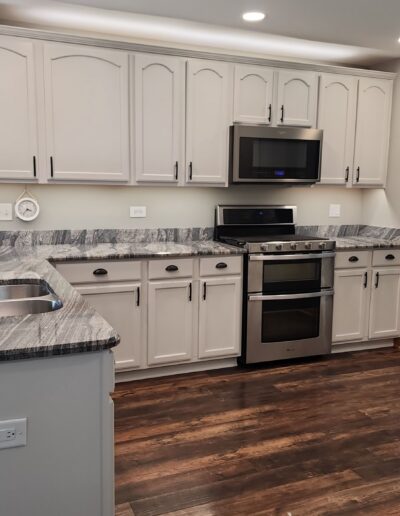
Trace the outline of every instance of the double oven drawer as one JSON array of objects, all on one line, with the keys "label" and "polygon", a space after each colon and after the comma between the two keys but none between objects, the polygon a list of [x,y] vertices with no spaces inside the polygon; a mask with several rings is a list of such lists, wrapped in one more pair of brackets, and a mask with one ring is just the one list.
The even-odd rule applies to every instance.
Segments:
[{"label": "double oven drawer", "polygon": [[332,313],[333,304],[334,252],[309,252],[311,253],[275,254],[271,255],[255,254],[249,256],[248,271],[247,333],[246,337],[246,362],[250,363],[312,355],[329,353],[331,345]]}]

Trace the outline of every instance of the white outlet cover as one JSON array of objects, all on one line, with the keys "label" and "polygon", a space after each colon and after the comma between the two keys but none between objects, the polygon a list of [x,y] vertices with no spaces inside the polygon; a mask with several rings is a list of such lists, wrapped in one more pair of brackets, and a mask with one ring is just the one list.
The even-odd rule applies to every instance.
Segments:
[{"label": "white outlet cover", "polygon": [[145,206],[131,206],[130,209],[130,217],[133,218],[145,218],[147,215],[147,210]]},{"label": "white outlet cover", "polygon": [[13,216],[13,207],[11,203],[0,203],[0,220],[4,221],[8,221],[12,220]]},{"label": "white outlet cover", "polygon": [[0,449],[7,448],[11,448],[23,446],[27,445],[27,418],[22,419],[6,420],[0,421]]},{"label": "white outlet cover", "polygon": [[329,217],[340,217],[341,213],[341,205],[339,204],[330,204],[329,207]]}]

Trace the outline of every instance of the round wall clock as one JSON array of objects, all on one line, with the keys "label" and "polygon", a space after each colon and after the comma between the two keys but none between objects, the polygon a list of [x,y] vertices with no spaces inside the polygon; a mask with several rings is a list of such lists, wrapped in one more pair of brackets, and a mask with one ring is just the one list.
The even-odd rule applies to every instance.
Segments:
[{"label": "round wall clock", "polygon": [[36,219],[39,215],[40,209],[38,202],[34,199],[30,197],[22,197],[16,201],[15,208],[15,213],[18,218],[24,221],[32,221]]}]

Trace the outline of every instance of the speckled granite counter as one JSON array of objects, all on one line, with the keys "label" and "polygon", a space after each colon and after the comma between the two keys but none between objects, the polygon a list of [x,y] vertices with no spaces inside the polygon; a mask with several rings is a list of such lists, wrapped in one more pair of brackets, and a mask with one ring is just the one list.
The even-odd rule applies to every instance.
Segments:
[{"label": "speckled granite counter", "polygon": [[391,240],[383,238],[372,237],[364,236],[355,236],[351,237],[336,237],[330,238],[336,241],[336,251],[344,250],[362,250],[385,249],[400,249],[400,239],[396,238]]},{"label": "speckled granite counter", "polygon": [[65,245],[51,245],[11,247],[0,245],[0,284],[16,279],[44,279],[61,300],[63,304],[62,308],[53,312],[24,316],[0,318],[0,361],[22,359],[103,350],[118,345],[119,337],[113,329],[78,293],[54,268],[48,261],[119,259],[152,258],[171,256],[195,256],[243,254],[242,250],[229,246],[210,241],[197,241],[183,244],[171,242],[160,242],[133,244]]}]

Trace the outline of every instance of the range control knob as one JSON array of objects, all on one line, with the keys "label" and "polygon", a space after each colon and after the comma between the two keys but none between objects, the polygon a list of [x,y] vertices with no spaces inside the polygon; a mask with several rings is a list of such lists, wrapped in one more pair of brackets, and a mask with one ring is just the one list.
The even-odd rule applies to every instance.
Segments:
[{"label": "range control knob", "polygon": [[326,246],[325,242],[320,242],[319,244],[319,248],[322,250],[323,250],[327,247]]},{"label": "range control knob", "polygon": [[291,243],[290,246],[291,250],[296,250],[297,248],[297,244],[295,243]]},{"label": "range control knob", "polygon": [[306,242],[305,245],[305,249],[309,249],[307,250],[311,249],[312,244],[310,243],[312,242]]},{"label": "range control knob", "polygon": [[282,250],[282,244],[276,244],[275,247],[276,250]]}]

